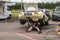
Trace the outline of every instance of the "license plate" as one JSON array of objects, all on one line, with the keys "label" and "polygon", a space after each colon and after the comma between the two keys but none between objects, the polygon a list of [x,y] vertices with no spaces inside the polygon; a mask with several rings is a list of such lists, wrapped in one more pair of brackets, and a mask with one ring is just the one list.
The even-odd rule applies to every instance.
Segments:
[{"label": "license plate", "polygon": [[24,16],[32,16],[32,13],[25,13]]}]

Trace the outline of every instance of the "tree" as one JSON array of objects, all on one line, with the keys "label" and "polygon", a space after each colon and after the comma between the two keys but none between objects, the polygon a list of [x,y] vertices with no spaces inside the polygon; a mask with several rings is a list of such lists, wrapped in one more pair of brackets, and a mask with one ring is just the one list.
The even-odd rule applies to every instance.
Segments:
[{"label": "tree", "polygon": [[[46,2],[48,3],[41,2],[43,3],[38,3],[38,8],[42,8],[40,9],[44,8],[49,9],[53,9],[57,6],[60,6],[60,2],[52,3],[50,3]],[[11,9],[17,9],[21,10],[21,3],[16,3],[15,5],[7,6]],[[25,8],[23,7],[22,5],[23,9]]]}]

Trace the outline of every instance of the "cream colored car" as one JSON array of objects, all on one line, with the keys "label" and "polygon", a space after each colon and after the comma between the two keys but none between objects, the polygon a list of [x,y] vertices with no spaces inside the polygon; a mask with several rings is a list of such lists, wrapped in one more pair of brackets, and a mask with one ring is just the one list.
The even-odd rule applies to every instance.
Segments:
[{"label": "cream colored car", "polygon": [[[27,10],[19,13],[20,24],[24,24],[29,21],[29,22],[36,22],[36,21],[39,22],[42,25],[42,24],[45,24],[48,25],[48,17],[46,16],[45,13],[42,12],[42,11],[39,11],[37,10],[37,7],[30,4],[27,8]],[[36,4],[35,4],[36,5]],[[25,5],[26,6],[26,5]],[[30,5],[31,5],[31,6]],[[26,7],[25,8],[26,8]]]}]

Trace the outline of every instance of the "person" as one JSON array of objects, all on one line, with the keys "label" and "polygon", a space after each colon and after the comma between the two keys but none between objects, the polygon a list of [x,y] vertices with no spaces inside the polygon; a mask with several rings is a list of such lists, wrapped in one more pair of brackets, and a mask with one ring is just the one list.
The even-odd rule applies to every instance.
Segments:
[{"label": "person", "polygon": [[60,30],[60,24],[56,27],[58,29],[56,31]]},{"label": "person", "polygon": [[33,28],[37,29],[38,33],[41,33],[41,29],[39,29],[39,25],[38,22],[36,22],[32,23],[34,22],[30,23],[30,28],[26,30],[26,32],[30,32]]},{"label": "person", "polygon": [[60,34],[60,23],[56,28],[58,29],[56,30],[58,33],[59,36]]}]

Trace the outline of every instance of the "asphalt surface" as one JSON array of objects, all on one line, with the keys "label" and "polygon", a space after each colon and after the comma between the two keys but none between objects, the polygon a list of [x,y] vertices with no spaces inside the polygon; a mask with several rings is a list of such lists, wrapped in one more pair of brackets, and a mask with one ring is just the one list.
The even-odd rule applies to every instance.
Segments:
[{"label": "asphalt surface", "polygon": [[[51,21],[50,19],[49,23],[50,24],[46,26],[42,26],[42,33],[40,34],[37,33],[39,32],[32,30],[32,31],[27,33],[25,30],[28,28],[27,24],[23,25],[22,26],[19,22],[19,20],[7,20],[9,21],[5,20],[0,20],[0,40],[43,40],[47,39],[56,40],[60,40],[60,38],[55,31],[51,31],[54,30],[56,30],[55,26],[56,27],[59,23],[60,25],[60,21]],[[7,21],[7,22],[6,23],[6,21]]]}]

